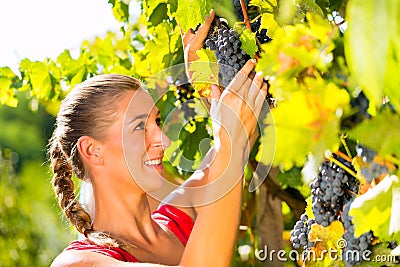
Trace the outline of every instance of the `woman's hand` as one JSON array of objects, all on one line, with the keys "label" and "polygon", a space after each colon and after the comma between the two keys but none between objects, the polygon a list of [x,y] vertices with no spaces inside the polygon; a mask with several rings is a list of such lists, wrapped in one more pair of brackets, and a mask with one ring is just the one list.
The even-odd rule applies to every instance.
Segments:
[{"label": "woman's hand", "polygon": [[195,33],[193,29],[189,29],[185,34],[181,29],[181,34],[183,45],[185,62],[187,73],[189,79],[191,78],[191,74],[189,71],[190,63],[200,58],[198,57],[196,52],[201,49],[206,38],[208,34],[209,29],[215,16],[214,10],[211,10],[210,15],[206,16],[204,24],[200,26],[196,33]]},{"label": "woman's hand", "polygon": [[222,142],[226,144],[235,144],[235,149],[247,149],[254,141],[254,136],[257,129],[257,120],[259,116],[267,94],[267,86],[263,81],[263,76],[257,73],[252,80],[249,76],[255,66],[255,60],[249,60],[241,70],[237,74],[225,90],[221,94],[217,85],[213,85],[212,103],[210,112],[213,122],[214,137],[218,142]]}]

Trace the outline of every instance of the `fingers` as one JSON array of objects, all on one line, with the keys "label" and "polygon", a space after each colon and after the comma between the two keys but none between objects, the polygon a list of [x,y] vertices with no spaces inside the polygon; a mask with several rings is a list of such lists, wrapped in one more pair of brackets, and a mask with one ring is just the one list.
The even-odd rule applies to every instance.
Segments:
[{"label": "fingers", "polygon": [[245,65],[242,68],[236,75],[228,87],[233,91],[237,91],[242,87],[244,83],[248,78],[248,76],[254,68],[256,63],[256,62],[254,59],[250,59],[252,60],[247,61]]},{"label": "fingers", "polygon": [[255,103],[257,97],[260,93],[263,83],[263,77],[262,73],[258,72],[254,77],[252,81],[252,83],[248,90],[247,99],[250,103]]},{"label": "fingers", "polygon": [[266,102],[266,98],[268,93],[268,85],[265,83],[263,83],[263,84],[260,91],[255,100],[255,106],[260,108],[261,110],[262,105]]},{"label": "fingers", "polygon": [[183,31],[180,25],[178,24],[180,32],[180,33],[182,37],[183,46],[186,47],[190,41],[195,35],[196,37],[196,43],[203,43],[208,34],[208,31],[214,19],[215,15],[215,14],[214,10],[211,10],[210,15],[206,16],[204,24],[200,26],[196,33],[195,33],[193,29],[191,27],[185,34]]},{"label": "fingers", "polygon": [[195,34],[193,29],[190,29],[186,32],[188,33],[183,33],[182,29],[183,28],[179,27],[181,33],[183,46],[186,47],[191,39],[192,39]]},{"label": "fingers", "polygon": [[215,15],[214,9],[213,11],[212,9],[209,16],[206,16],[204,24],[201,25],[197,31],[196,34],[198,37],[198,39],[202,44],[208,34],[209,29],[214,19]]},{"label": "fingers", "polygon": [[221,95],[221,92],[218,85],[214,84],[211,85],[212,92],[211,97],[213,100],[217,100],[218,101]]}]

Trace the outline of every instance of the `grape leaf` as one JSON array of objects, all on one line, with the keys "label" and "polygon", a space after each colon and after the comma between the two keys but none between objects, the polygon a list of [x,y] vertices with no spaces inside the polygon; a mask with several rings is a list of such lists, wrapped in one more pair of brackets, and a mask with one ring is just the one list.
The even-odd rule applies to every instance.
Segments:
[{"label": "grape leaf", "polygon": [[276,36],[277,32],[282,31],[282,29],[278,24],[275,19],[273,14],[271,13],[265,13],[262,15],[260,29],[268,29],[268,36],[272,38],[272,39],[276,39]]},{"label": "grape leaf", "polygon": [[308,217],[309,219],[313,219],[315,218],[314,214],[312,210],[312,198],[310,195],[306,200],[306,205],[305,212],[304,212]]},{"label": "grape leaf", "polygon": [[370,259],[365,261],[365,260],[360,263],[357,267],[379,267],[386,266],[384,267],[394,266],[398,266],[398,263],[394,262],[391,262],[394,260],[394,256],[390,257],[392,249],[388,248],[388,243],[384,242],[386,243],[379,243],[375,245],[371,248],[371,254],[367,256],[367,253],[366,256]]},{"label": "grape leaf", "polygon": [[[265,122],[268,125],[274,125],[276,133],[276,148],[273,160],[273,165],[282,167],[285,171],[295,166],[302,167],[308,154],[311,153],[315,158],[317,162],[321,161],[327,149],[335,152],[338,149],[339,141],[338,133],[341,113],[347,106],[349,102],[349,96],[346,91],[337,87],[332,83],[327,82],[321,79],[306,78],[301,90],[296,91],[292,93],[290,99],[283,101],[267,115]],[[262,157],[263,150],[270,141],[268,135],[265,133],[261,139],[262,145],[256,159],[266,164],[271,164],[270,159]],[[268,126],[266,130],[274,127]]]},{"label": "grape leaf", "polygon": [[[282,29],[275,27],[275,29],[271,34],[273,41],[262,45],[263,51],[260,55],[260,59],[256,69],[263,71],[264,75],[274,76],[277,78],[273,81],[283,84],[288,80],[295,78],[300,82],[305,73],[309,73],[314,71],[314,69],[324,72],[329,68],[333,59],[332,52],[335,46],[333,40],[338,32],[328,23],[322,19],[319,15],[313,14],[307,14],[308,25],[306,24],[287,25]],[[274,21],[271,17],[269,22],[273,23]],[[263,19],[267,19],[269,16],[263,16]]]},{"label": "grape leaf", "polygon": [[[391,72],[391,67],[387,68],[388,62],[394,55],[389,55],[389,46],[393,38],[398,39],[398,30],[391,32],[395,25],[399,24],[397,13],[399,9],[399,1],[352,0],[347,6],[346,20],[348,20],[348,27],[346,31],[344,46],[346,57],[350,71],[355,79],[371,102],[374,103],[379,107],[382,103],[384,95],[383,89],[387,81],[392,85],[396,86],[391,88],[398,88],[399,79],[398,75],[392,76],[387,76],[386,71]],[[368,35],[376,29],[380,29],[372,39]],[[394,85],[389,81],[395,79]],[[391,37],[394,33],[397,37]],[[393,60],[398,60],[398,58],[393,58]]]},{"label": "grape leaf", "polygon": [[217,59],[215,54],[213,50],[208,49],[201,49],[196,52],[199,57],[199,59],[191,63],[189,70],[193,72],[191,78],[193,86],[201,96],[207,96],[211,95],[211,84],[218,84],[218,76],[219,68],[217,63]]},{"label": "grape leaf", "polygon": [[256,35],[249,30],[247,29],[245,29],[240,36],[240,40],[242,43],[241,47],[247,54],[251,56],[251,58],[254,58],[255,54],[258,50],[258,47],[256,43]]},{"label": "grape leaf", "polygon": [[[198,25],[203,23],[206,16],[210,13],[212,5],[212,1],[208,0],[174,0],[177,1],[177,11],[171,14],[176,20],[182,28],[183,32],[187,32],[189,28],[195,29]],[[170,1],[173,2],[175,1]]]},{"label": "grape leaf", "polygon": [[48,65],[42,62],[32,62],[27,59],[21,60],[20,66],[21,70],[27,74],[32,88],[32,95],[45,100],[49,99],[52,88],[51,85],[51,80]]},{"label": "grape leaf", "polygon": [[[162,4],[167,4],[168,2],[168,0],[146,0],[142,2],[143,10],[143,12],[142,13],[148,18],[153,15],[153,12]],[[154,26],[156,26],[155,24]]]},{"label": "grape leaf", "polygon": [[302,179],[301,170],[300,168],[293,168],[288,171],[283,172],[279,172],[276,178],[278,182],[280,182],[284,187],[287,186],[295,188],[303,185]]},{"label": "grape leaf", "polygon": [[[341,253],[340,240],[342,240],[342,236],[344,233],[344,229],[343,224],[339,221],[333,221],[328,227],[324,227],[316,223],[311,226],[310,232],[308,236],[310,242],[315,242],[315,246],[310,249],[315,252],[316,256],[313,260],[313,254],[309,255],[312,257],[306,262],[306,266],[312,267],[313,266],[338,266],[336,262],[340,263]],[[328,256],[327,251],[329,251],[329,255]]]},{"label": "grape leaf", "polygon": [[[386,62],[387,60],[386,74],[384,80],[385,87],[384,88],[384,92],[388,97],[392,106],[398,111],[400,111],[400,90],[398,90],[398,86],[400,83],[400,76],[398,75],[398,71],[400,68],[400,23],[398,19],[395,21],[391,20],[391,25],[387,25],[391,31],[390,37],[392,39],[389,45]],[[389,11],[392,12],[396,12],[395,7]],[[397,9],[398,11],[400,8],[400,4]],[[395,17],[392,14],[391,17]],[[400,2],[397,1],[398,5]]]},{"label": "grape leaf", "polygon": [[9,67],[1,67],[0,70],[0,106],[5,104],[11,107],[16,107],[18,103],[18,99],[15,96],[15,90],[12,86],[12,79],[16,78],[17,77]]},{"label": "grape leaf", "polygon": [[154,75],[165,68],[172,65],[172,53],[178,52],[180,45],[177,44],[180,43],[180,35],[178,27],[173,28],[168,22],[164,21],[154,27],[148,30],[152,37],[152,39],[146,42],[144,49],[134,54],[134,64],[137,74],[144,78],[148,78]]},{"label": "grape leaf", "polygon": [[[400,130],[400,116],[391,112],[387,110],[384,110],[377,115],[377,116],[370,120],[364,122],[359,125],[349,132],[349,136],[359,141],[363,144],[376,150],[379,154],[384,155],[395,155],[400,159],[400,140],[398,137]],[[370,134],[372,133],[380,133],[378,134]]]},{"label": "grape leaf", "polygon": [[127,3],[123,0],[109,0],[108,2],[112,4],[113,6],[112,10],[113,12],[114,17],[120,22],[128,22],[129,20],[129,2]]},{"label": "grape leaf", "polygon": [[165,19],[167,18],[167,4],[165,3],[161,3],[155,8],[148,20],[150,25],[152,26],[156,26],[160,23]]},{"label": "grape leaf", "polygon": [[352,216],[352,221],[355,227],[355,237],[359,236],[364,233],[372,230],[375,236],[377,236],[380,240],[389,241],[395,240],[400,241],[400,224],[398,210],[400,203],[399,193],[400,191],[400,181],[398,177],[394,175],[385,178],[377,185],[362,195],[355,198],[351,205],[349,215]]}]

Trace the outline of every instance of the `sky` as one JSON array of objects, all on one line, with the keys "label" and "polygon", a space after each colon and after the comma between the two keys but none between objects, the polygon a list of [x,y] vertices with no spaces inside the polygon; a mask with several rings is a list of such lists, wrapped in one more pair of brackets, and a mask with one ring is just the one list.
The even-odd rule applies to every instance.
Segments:
[{"label": "sky", "polygon": [[103,35],[109,30],[119,30],[120,24],[114,17],[112,13],[112,7],[107,0],[0,0],[0,67],[8,66],[17,71],[20,60],[24,58],[41,61],[47,57],[55,59],[65,49],[75,50],[78,51],[83,40],[88,39]]}]

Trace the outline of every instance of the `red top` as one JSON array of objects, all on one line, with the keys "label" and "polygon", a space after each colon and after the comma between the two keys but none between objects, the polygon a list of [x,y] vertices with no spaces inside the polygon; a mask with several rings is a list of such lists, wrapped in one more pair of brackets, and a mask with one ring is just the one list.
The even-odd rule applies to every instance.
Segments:
[{"label": "red top", "polygon": [[[185,246],[187,242],[194,224],[192,218],[182,211],[172,206],[168,205],[162,205],[159,209],[153,212],[152,215],[153,220],[159,224],[166,226],[170,231],[172,231]],[[76,240],[70,243],[70,245],[64,250],[86,250],[103,254],[124,262],[138,262],[138,260],[130,254],[121,248],[113,247],[102,246],[94,244],[86,240]]]}]

